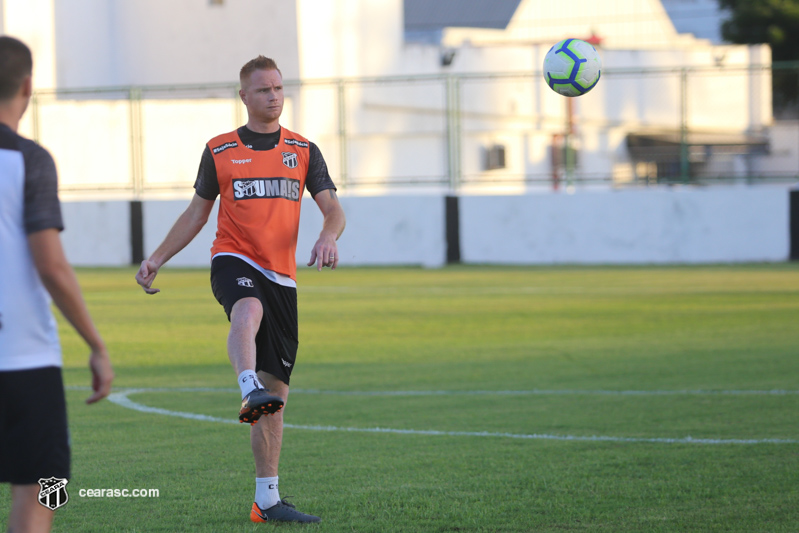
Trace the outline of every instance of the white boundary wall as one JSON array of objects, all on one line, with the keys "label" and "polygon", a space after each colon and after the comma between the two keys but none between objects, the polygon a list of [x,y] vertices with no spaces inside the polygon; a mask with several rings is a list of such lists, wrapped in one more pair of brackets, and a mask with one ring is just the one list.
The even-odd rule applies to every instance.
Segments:
[{"label": "white boundary wall", "polygon": [[[789,258],[789,188],[776,186],[741,187],[685,188],[538,194],[515,196],[462,196],[459,204],[461,258],[464,263],[531,264],[583,263],[636,264],[784,261]],[[387,196],[383,197],[343,197],[341,201],[347,215],[347,228],[339,243],[341,266],[370,265],[420,265],[434,268],[445,264],[447,251],[445,202],[443,196]],[[62,238],[71,263],[83,266],[122,266],[131,263],[130,210],[128,202],[64,202],[63,207],[66,229]],[[145,201],[143,207],[144,255],[150,255],[188,204],[189,200]],[[208,266],[216,225],[216,207],[207,224],[195,240],[169,262],[173,266]],[[298,268],[304,268],[322,225],[322,216],[312,199],[305,197],[303,203],[297,253]]]},{"label": "white boundary wall", "polygon": [[[422,265],[435,268],[445,263],[444,200],[437,196],[424,197],[400,197],[341,198],[341,202],[347,215],[347,227],[339,242],[339,254],[342,265],[374,265],[397,264]],[[148,257],[164,238],[174,222],[188,204],[187,200],[170,201],[146,201],[143,206],[144,228],[144,254]],[[206,266],[210,264],[210,249],[216,233],[217,202],[206,225],[193,242],[168,263],[173,266]],[[322,228],[322,216],[313,199],[305,197],[303,201],[297,252],[297,268],[302,268],[309,261],[312,248]]]},{"label": "white boundary wall", "polygon": [[[338,243],[341,265],[421,265],[427,267],[439,267],[444,265],[446,260],[445,217],[445,202],[442,196],[386,196],[382,197],[345,197],[340,199],[347,218],[347,226]],[[322,215],[314,201],[306,198],[303,203],[297,254],[298,268],[304,267],[310,258],[310,252],[322,228]]]},{"label": "white boundary wall", "polygon": [[65,229],[60,236],[66,255],[71,264],[78,266],[116,266],[129,265],[131,261],[130,212],[130,203],[126,201],[96,201],[92,202],[61,202],[62,213]]},{"label": "white boundary wall", "polygon": [[789,258],[789,196],[787,187],[759,187],[688,188],[591,192],[505,197],[461,197],[461,257],[464,263],[541,264],[564,263],[690,263],[768,261],[783,261]]}]

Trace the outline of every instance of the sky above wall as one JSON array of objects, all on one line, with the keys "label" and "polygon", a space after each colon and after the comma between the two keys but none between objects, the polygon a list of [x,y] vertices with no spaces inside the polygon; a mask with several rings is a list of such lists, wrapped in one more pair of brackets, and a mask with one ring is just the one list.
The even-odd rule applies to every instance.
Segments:
[{"label": "sky above wall", "polygon": [[[440,30],[445,27],[463,27],[504,29],[508,23],[522,0],[493,0],[489,2],[482,0],[437,0],[433,2],[426,0],[404,0],[404,25],[407,37],[411,40],[436,41],[440,36]],[[720,28],[723,15],[718,6],[717,0],[661,0],[678,33],[691,33],[698,38],[707,39],[717,44],[722,42]]]}]

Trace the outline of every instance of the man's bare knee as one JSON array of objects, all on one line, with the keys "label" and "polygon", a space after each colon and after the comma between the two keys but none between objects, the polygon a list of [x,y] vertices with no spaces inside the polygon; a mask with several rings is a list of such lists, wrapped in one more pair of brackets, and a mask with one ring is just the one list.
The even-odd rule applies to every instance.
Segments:
[{"label": "man's bare knee", "polygon": [[231,310],[230,322],[234,326],[241,327],[247,325],[252,326],[256,326],[260,324],[263,314],[263,308],[261,303],[257,298],[249,297],[237,301]]}]

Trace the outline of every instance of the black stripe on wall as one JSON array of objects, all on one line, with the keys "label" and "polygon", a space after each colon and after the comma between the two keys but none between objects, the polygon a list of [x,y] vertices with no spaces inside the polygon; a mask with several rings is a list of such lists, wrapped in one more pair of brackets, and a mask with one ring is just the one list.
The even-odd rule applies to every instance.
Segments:
[{"label": "black stripe on wall", "polygon": [[790,260],[799,260],[799,190],[792,190],[790,193],[790,227],[789,231],[790,237]]},{"label": "black stripe on wall", "polygon": [[144,259],[143,226],[143,206],[141,201],[130,201],[130,228],[131,250],[131,265],[139,265]]},{"label": "black stripe on wall", "polygon": [[460,237],[459,218],[459,198],[455,196],[446,196],[445,201],[446,237],[447,253],[447,264],[460,263],[461,259]]}]

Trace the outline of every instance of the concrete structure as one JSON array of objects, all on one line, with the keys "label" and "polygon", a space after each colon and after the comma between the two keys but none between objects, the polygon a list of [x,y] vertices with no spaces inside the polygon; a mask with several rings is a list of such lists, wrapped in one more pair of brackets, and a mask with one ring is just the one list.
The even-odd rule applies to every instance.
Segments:
[{"label": "concrete structure", "polygon": [[[0,29],[29,41],[35,52],[37,98],[22,125],[23,133],[36,137],[55,154],[64,187],[85,198],[89,189],[103,201],[65,206],[67,251],[77,264],[114,265],[132,261],[130,194],[144,199],[143,252],[149,254],[186,203],[205,140],[244,122],[244,112],[236,97],[237,69],[248,59],[262,52],[279,59],[288,85],[284,123],[318,143],[341,190],[350,223],[341,244],[345,264],[443,264],[447,257],[445,193],[460,195],[460,256],[464,261],[482,263],[781,261],[788,257],[788,195],[785,187],[611,191],[623,183],[657,182],[664,167],[685,161],[686,170],[742,179],[757,174],[799,176],[798,129],[795,124],[773,125],[770,103],[769,50],[764,46],[721,46],[677,32],[658,0],[574,1],[568,18],[548,0],[508,0],[507,22],[476,28],[447,27],[416,41],[403,25],[404,0],[193,0],[121,2],[98,0],[0,0]],[[548,46],[565,36],[601,39],[604,79],[589,95],[568,102],[548,89],[539,73]],[[318,213],[307,197],[297,259],[302,264],[319,228]],[[173,265],[205,265],[214,227],[209,226]],[[578,151],[577,163],[568,176],[558,153],[566,143]],[[362,197],[397,191],[399,182],[415,187],[408,196]],[[502,165],[487,165],[488,153],[502,153]],[[639,149],[648,142],[659,148],[658,156]],[[559,181],[574,184],[555,193],[547,194]],[[180,201],[155,201],[164,194]],[[473,14],[487,6],[476,1]],[[674,160],[684,146],[686,158]]]},{"label": "concrete structure", "polygon": [[[4,30],[31,42],[37,54],[36,87],[59,87],[57,96],[42,90],[21,128],[54,151],[65,190],[98,190],[100,195],[188,195],[204,141],[219,132],[233,129],[244,120],[235,85],[239,65],[260,52],[278,58],[287,81],[287,105],[283,121],[320,145],[335,179],[353,194],[382,194],[404,183],[437,191],[481,194],[487,191],[515,193],[552,189],[553,180],[572,181],[591,187],[657,180],[680,165],[680,148],[670,141],[686,130],[700,135],[681,137],[692,146],[688,171],[696,175],[736,177],[765,173],[799,174],[799,149],[772,137],[769,72],[749,68],[771,63],[767,46],[719,46],[678,33],[658,0],[619,0],[609,3],[575,0],[571,17],[545,0],[503,0],[495,11],[503,17],[489,28],[443,28],[432,40],[412,41],[404,29],[404,0],[193,0],[122,2],[88,0],[1,0]],[[603,80],[591,93],[574,101],[570,121],[565,99],[548,90],[539,73],[548,46],[565,35],[600,38],[604,68]],[[628,150],[631,137],[659,145],[660,155]],[[560,154],[566,145],[578,151],[577,166],[567,168]],[[470,14],[482,18],[488,4],[472,1]],[[775,159],[768,154],[769,144],[790,149]],[[503,165],[487,165],[489,154],[502,152]],[[433,9],[455,2],[448,0],[435,4],[406,0]],[[75,90],[87,86],[118,87],[100,92]],[[85,157],[85,139],[93,139],[92,157]],[[203,85],[170,89],[164,86],[187,83]]]},{"label": "concrete structure", "polygon": [[785,187],[720,187],[709,189],[598,191],[572,195],[529,195],[509,197],[465,197],[461,199],[461,241],[463,261],[467,263],[536,264],[580,263],[587,264],[656,264],[764,261],[785,261],[789,255],[789,195]]},{"label": "concrete structure", "polygon": [[[1,0],[0,5],[0,32],[19,36],[34,48],[37,59],[36,86],[44,88],[72,88],[140,85],[163,85],[235,82],[235,71],[231,76],[231,65],[239,65],[259,52],[271,53],[282,65],[286,79],[328,78],[417,74],[441,69],[436,53],[425,66],[416,54],[405,49],[402,0],[191,0],[116,2],[104,0]],[[552,43],[567,35],[586,37],[594,33],[603,38],[603,46],[610,49],[672,48],[677,44],[695,46],[696,39],[678,32],[659,0],[616,0],[612,2],[573,1],[568,15],[557,5],[545,0],[499,0],[490,4],[475,1],[471,19],[463,7],[472,0],[443,0],[425,8],[434,11],[442,25],[451,20],[439,45],[458,48],[468,41],[472,46]],[[679,13],[706,8],[710,0],[666,0],[669,10],[682,21]],[[493,65],[497,70],[527,70],[528,66],[508,62]],[[459,26],[491,25],[492,29],[468,28]],[[501,18],[483,23],[490,14]]]},{"label": "concrete structure", "polygon": [[232,0],[187,0],[118,2],[105,0],[1,0],[0,11],[4,12],[0,32],[12,34],[26,41],[34,48],[37,68],[34,79],[36,87],[65,89],[110,86],[227,83],[237,81],[236,65],[240,66],[259,52],[273,51],[287,78],[296,79],[299,75],[297,47],[296,3],[291,0],[261,0],[257,2]]},{"label": "concrete structure", "polygon": [[[791,253],[791,225],[799,221],[799,204],[791,208],[790,189],[778,186],[691,188],[585,192],[581,194],[532,194],[508,196],[461,196],[457,229],[460,256],[463,263],[484,264],[663,264],[786,261]],[[448,247],[445,199],[437,195],[420,196],[346,197],[341,200],[348,217],[348,227],[339,242],[339,255],[343,266],[374,265],[420,265],[432,268],[446,264]],[[75,264],[90,266],[122,266],[131,263],[130,212],[126,202],[65,202],[64,215],[66,228],[63,239],[69,260]],[[162,240],[188,202],[182,201],[144,201],[143,253],[147,257]],[[208,266],[216,221],[215,211],[205,228],[192,243],[169,262],[170,267]],[[305,198],[297,251],[297,263],[300,270],[306,264],[321,226],[321,216],[312,200]]]}]

